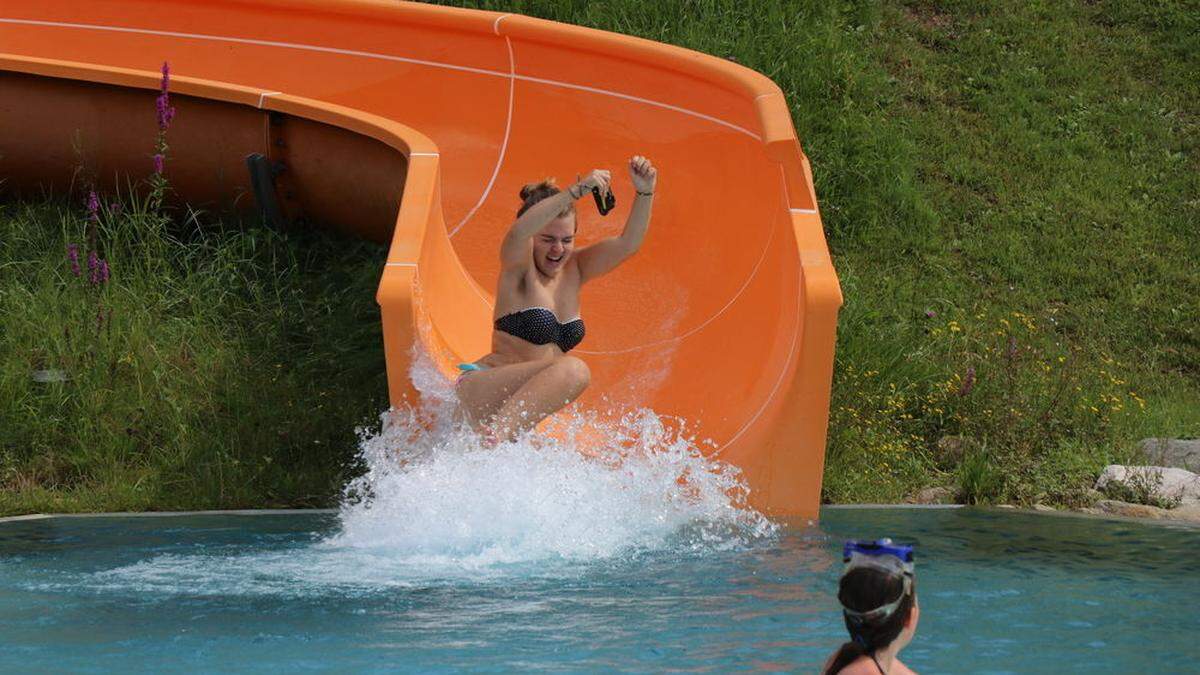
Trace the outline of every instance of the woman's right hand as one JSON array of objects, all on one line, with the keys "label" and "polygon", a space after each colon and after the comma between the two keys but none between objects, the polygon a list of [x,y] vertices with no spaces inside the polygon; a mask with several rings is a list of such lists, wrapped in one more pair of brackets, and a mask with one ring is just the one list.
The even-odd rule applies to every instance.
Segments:
[{"label": "woman's right hand", "polygon": [[605,194],[611,190],[611,174],[608,170],[594,169],[586,176],[578,179],[576,184],[580,186],[579,196],[593,188],[599,188],[601,194]]}]

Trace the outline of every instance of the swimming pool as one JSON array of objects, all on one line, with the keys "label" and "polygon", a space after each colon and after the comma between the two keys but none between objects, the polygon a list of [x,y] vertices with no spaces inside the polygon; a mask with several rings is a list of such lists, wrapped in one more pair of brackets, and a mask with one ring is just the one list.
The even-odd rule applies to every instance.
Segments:
[{"label": "swimming pool", "polygon": [[55,518],[0,523],[0,671],[258,671],[339,670],[370,671],[519,670],[633,671],[683,669],[721,672],[737,669],[815,671],[844,637],[834,597],[842,538],[887,536],[917,542],[921,625],[903,660],[920,672],[1186,672],[1200,655],[1199,529],[985,509],[825,508],[819,526],[784,527],[747,538],[684,525],[659,547],[632,545],[594,557],[550,555],[524,560],[472,560],[470,550],[439,551],[425,544],[401,552],[340,540],[341,521],[336,513]]}]

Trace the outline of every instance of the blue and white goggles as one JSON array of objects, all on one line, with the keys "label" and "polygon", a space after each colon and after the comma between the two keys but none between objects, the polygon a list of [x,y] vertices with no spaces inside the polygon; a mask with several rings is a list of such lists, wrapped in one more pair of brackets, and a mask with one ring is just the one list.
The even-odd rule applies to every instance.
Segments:
[{"label": "blue and white goggles", "polygon": [[842,606],[847,616],[864,621],[884,620],[896,611],[902,601],[911,593],[914,575],[914,562],[913,545],[895,544],[890,539],[885,538],[875,541],[864,541],[852,540],[845,542],[843,547],[844,575],[851,570],[860,567],[870,567],[888,574],[901,577],[905,588],[900,596],[894,601],[866,611],[860,611]]}]

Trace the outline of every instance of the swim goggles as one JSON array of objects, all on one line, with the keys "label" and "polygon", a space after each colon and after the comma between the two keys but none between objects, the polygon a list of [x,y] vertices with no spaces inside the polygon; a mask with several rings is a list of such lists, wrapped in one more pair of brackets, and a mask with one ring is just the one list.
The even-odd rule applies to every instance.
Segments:
[{"label": "swim goggles", "polygon": [[866,611],[859,611],[843,606],[843,611],[847,616],[863,621],[872,621],[886,618],[896,611],[902,601],[911,593],[914,575],[914,564],[913,545],[895,544],[890,539],[884,538],[876,541],[865,541],[851,540],[844,543],[843,550],[843,560],[846,565],[843,571],[843,576],[851,570],[860,567],[870,567],[888,574],[902,577],[904,589],[900,596],[894,601]]}]

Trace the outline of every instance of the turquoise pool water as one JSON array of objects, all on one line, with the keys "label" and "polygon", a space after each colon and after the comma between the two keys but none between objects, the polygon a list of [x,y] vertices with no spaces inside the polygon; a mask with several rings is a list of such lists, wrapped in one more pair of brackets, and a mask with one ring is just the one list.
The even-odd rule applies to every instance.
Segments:
[{"label": "turquoise pool water", "polygon": [[756,537],[730,537],[700,526],[683,526],[657,547],[634,543],[591,557],[551,556],[522,560],[473,559],[469,550],[371,548],[340,537],[337,514],[64,518],[0,523],[0,672],[325,671],[637,671],[679,669],[719,672],[748,669],[814,672],[844,637],[834,596],[842,538],[887,536],[918,543],[918,583],[923,621],[903,660],[922,673],[1191,672],[1200,656],[1200,530],[992,510],[826,509],[818,526],[787,527]]}]

